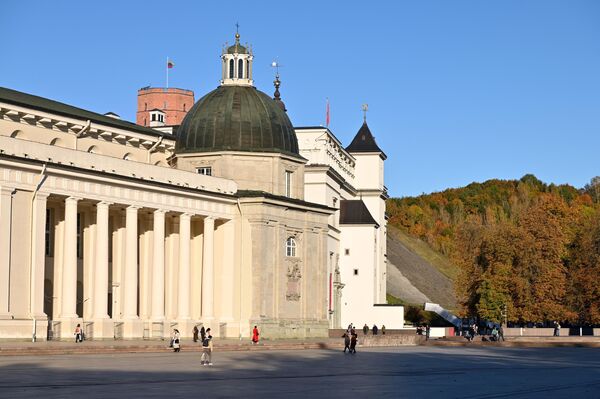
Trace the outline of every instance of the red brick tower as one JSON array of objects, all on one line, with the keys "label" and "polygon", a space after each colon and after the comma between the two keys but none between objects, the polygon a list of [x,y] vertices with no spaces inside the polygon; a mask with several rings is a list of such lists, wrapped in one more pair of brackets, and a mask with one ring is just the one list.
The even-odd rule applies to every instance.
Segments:
[{"label": "red brick tower", "polygon": [[[136,118],[136,124],[149,127],[170,126],[180,125],[187,112],[194,104],[194,93],[190,90],[175,88],[156,88],[146,87],[138,90],[138,102]],[[162,118],[159,114],[163,114]]]}]

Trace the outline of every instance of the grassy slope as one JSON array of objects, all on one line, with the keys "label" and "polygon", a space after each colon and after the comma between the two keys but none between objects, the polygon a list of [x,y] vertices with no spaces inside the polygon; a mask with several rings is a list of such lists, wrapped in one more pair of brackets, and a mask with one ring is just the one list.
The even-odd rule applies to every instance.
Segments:
[{"label": "grassy slope", "polygon": [[388,225],[388,235],[399,241],[407,247],[413,252],[418,255],[432,265],[444,275],[454,281],[458,273],[458,268],[450,262],[448,258],[443,255],[438,253],[425,243],[419,239],[410,236],[394,226]]}]

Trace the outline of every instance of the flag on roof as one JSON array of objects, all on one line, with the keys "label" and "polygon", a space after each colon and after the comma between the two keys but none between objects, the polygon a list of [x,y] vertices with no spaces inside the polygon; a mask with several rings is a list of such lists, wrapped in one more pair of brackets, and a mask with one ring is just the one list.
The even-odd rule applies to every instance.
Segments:
[{"label": "flag on roof", "polygon": [[168,59],[167,66],[169,69],[174,67],[174,65],[175,65],[173,61],[169,60]]}]

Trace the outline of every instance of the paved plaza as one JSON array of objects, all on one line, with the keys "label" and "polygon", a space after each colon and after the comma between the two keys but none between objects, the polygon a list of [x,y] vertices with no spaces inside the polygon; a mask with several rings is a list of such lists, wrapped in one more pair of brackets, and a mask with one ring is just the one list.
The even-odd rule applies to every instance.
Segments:
[{"label": "paved plaza", "polygon": [[417,398],[422,397],[457,398],[568,398],[600,398],[600,348],[511,348],[397,347],[364,349],[354,356],[331,350],[305,350],[215,353],[213,367],[200,366],[198,353],[159,353],[33,356],[0,356],[0,398],[68,398],[145,397],[152,398],[199,397],[222,398],[230,397],[251,398]]}]

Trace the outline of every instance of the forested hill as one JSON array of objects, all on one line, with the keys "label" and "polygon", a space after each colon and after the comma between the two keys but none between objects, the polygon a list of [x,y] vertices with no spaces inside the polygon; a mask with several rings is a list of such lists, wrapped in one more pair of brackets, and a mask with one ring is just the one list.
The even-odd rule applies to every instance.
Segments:
[{"label": "forested hill", "polygon": [[433,249],[447,256],[456,268],[455,290],[463,313],[499,321],[505,303],[510,321],[537,321],[558,320],[599,324],[600,317],[600,178],[595,178],[581,190],[568,185],[545,184],[532,175],[526,175],[519,180],[493,180],[416,197],[390,198],[387,203],[390,224],[425,242]]}]

